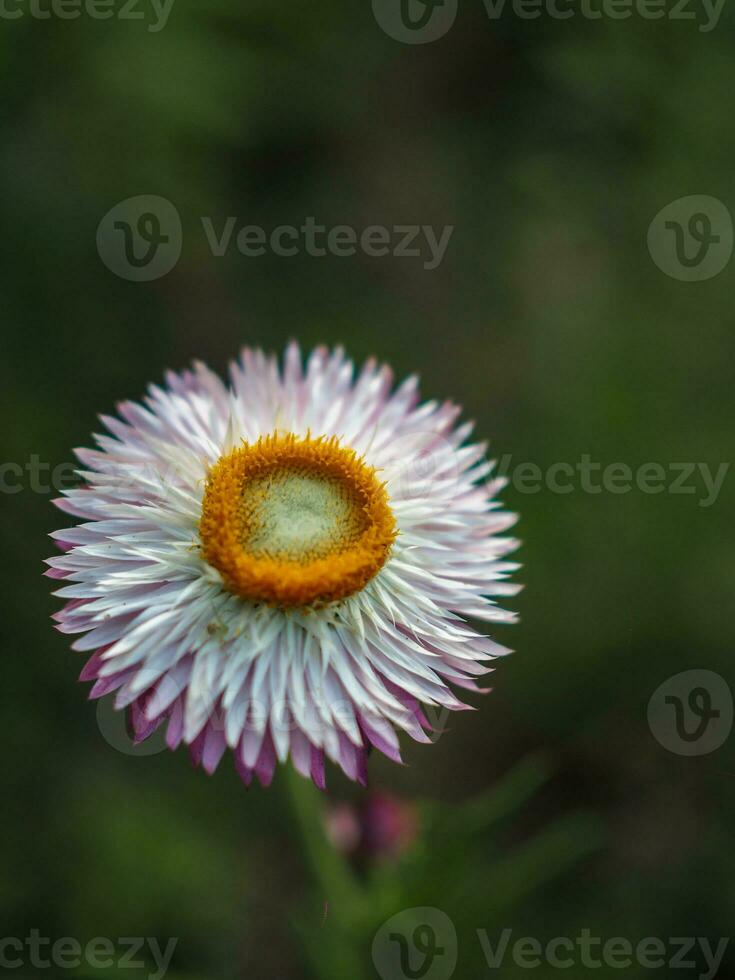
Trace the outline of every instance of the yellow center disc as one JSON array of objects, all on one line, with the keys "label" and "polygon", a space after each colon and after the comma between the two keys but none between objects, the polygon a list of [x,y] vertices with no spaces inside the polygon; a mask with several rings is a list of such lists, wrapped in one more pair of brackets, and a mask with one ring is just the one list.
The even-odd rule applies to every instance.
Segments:
[{"label": "yellow center disc", "polygon": [[362,589],[385,563],[397,533],[385,486],[377,478],[376,471],[349,449],[341,447],[336,437],[305,438],[277,433],[243,445],[218,460],[208,474],[199,528],[203,557],[220,572],[228,590],[244,598],[282,606],[315,606],[343,599]]}]

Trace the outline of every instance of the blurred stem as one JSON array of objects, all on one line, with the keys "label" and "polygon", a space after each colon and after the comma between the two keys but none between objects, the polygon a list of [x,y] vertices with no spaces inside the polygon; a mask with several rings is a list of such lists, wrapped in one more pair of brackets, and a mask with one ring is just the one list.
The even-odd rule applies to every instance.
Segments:
[{"label": "blurred stem", "polygon": [[306,855],[315,879],[323,891],[325,900],[329,902],[336,917],[341,918],[345,910],[362,910],[365,900],[364,892],[342,855],[331,844],[326,837],[323,819],[324,797],[314,785],[299,775],[290,765],[287,770],[288,792],[304,845]]},{"label": "blurred stem", "polygon": [[322,925],[325,931],[324,939],[319,939],[313,928],[303,929],[315,968],[322,977],[346,976],[353,980],[360,980],[366,975],[364,958],[366,954],[360,941],[361,929],[368,908],[365,893],[341,854],[330,843],[325,834],[323,818],[324,798],[314,785],[298,775],[292,767],[287,768],[288,795],[304,846],[304,851],[318,889],[325,902],[325,916]]}]

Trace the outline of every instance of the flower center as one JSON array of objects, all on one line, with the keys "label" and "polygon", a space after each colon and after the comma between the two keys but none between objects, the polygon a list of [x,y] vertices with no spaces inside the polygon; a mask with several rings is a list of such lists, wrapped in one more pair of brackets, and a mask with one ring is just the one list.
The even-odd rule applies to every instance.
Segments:
[{"label": "flower center", "polygon": [[345,598],[362,589],[384,565],[397,532],[385,487],[377,478],[376,471],[335,438],[274,434],[244,445],[221,457],[208,473],[199,528],[203,557],[220,572],[228,590],[247,599],[283,606],[318,606]]}]

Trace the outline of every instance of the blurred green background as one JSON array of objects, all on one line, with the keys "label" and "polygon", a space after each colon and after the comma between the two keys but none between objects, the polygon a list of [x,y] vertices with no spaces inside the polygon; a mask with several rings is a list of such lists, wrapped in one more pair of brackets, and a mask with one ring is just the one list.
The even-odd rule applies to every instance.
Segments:
[{"label": "blurred green background", "polygon": [[[482,3],[462,0],[453,29],[432,44],[403,45],[380,29],[368,4],[175,1],[164,29],[153,33],[145,20],[0,19],[1,138],[3,451],[5,461],[64,463],[97,427],[96,416],[199,357],[221,371],[242,344],[343,343],[357,362],[374,353],[403,374],[419,372],[424,396],[460,400],[495,456],[545,467],[589,455],[601,465],[688,462],[717,466],[731,459],[735,368],[732,302],[735,263],[707,282],[681,282],[656,267],[645,244],[648,226],[661,207],[686,195],[707,194],[735,209],[735,132],[732,109],[735,9],[727,3],[713,31],[683,20],[488,17]],[[546,939],[590,931],[602,937],[730,936],[735,920],[735,734],[713,753],[688,759],[659,745],[646,723],[649,698],[670,675],[699,667],[733,681],[733,473],[713,505],[702,507],[702,485],[692,494],[526,492],[512,482],[502,499],[521,514],[521,625],[493,634],[517,652],[497,666],[493,692],[476,713],[457,715],[434,747],[405,744],[406,768],[371,759],[372,786],[419,804],[418,836],[400,857],[341,861],[315,820],[299,827],[283,770],[270,790],[244,789],[227,761],[212,779],[191,770],[184,751],[137,756],[114,750],[100,734],[95,707],[76,678],[83,662],[48,620],[59,604],[41,573],[62,515],[23,476],[21,492],[3,494],[3,726],[9,741],[4,763],[0,935],[64,937],[177,936],[170,980],[374,977],[371,944],[379,924],[404,908],[429,905],[446,911],[458,932],[457,978],[491,976],[476,930]],[[269,229],[313,216],[324,225],[454,225],[450,246],[437,269],[411,257],[213,256],[201,227],[203,215],[220,228],[228,215]],[[152,282],[125,281],[103,265],[95,245],[98,222],[119,201],[140,194],[162,195],[178,208],[184,229],[181,259],[169,274]],[[330,799],[359,803],[363,794],[330,769]],[[652,972],[636,965],[597,973],[643,977]],[[530,972],[508,961],[500,974],[514,978]],[[672,972],[682,978],[706,972],[698,963]],[[730,949],[717,976],[735,977]],[[116,971],[79,969],[59,975],[104,976]],[[560,973],[543,964],[536,977]]]}]

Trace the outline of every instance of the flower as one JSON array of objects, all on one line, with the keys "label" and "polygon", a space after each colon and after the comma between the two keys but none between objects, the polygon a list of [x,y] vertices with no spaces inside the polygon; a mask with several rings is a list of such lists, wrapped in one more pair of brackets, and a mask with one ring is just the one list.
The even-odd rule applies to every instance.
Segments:
[{"label": "flower", "polygon": [[55,504],[84,523],[52,534],[65,554],[48,560],[50,576],[64,581],[56,594],[69,601],[55,617],[60,632],[82,635],[72,648],[92,653],[79,679],[93,682],[92,699],[114,692],[116,709],[128,708],[136,740],[143,740],[165,721],[168,747],[187,743],[193,760],[211,774],[229,746],[242,780],[270,783],[277,762],[287,762],[324,789],[325,756],[365,785],[368,754],[372,746],[400,763],[399,729],[421,743],[430,741],[430,714],[466,708],[449,685],[477,691],[476,678],[489,672],[488,661],[508,651],[467,624],[466,618],[509,623],[514,617],[495,602],[519,589],[506,580],[516,566],[503,559],[517,544],[501,533],[515,521],[493,498],[505,481],[491,478],[483,444],[466,444],[472,424],[456,425],[459,408],[450,403],[419,403],[416,377],[393,389],[391,370],[370,359],[357,375],[341,349],[316,348],[303,364],[297,345],[289,345],[281,370],[275,357],[247,348],[231,367],[229,386],[200,362],[181,374],[166,373],[166,387],[151,385],[143,403],[123,402],[118,417],[101,417],[108,433],[94,436],[98,449],[76,449],[83,485],[67,491]]},{"label": "flower", "polygon": [[323,821],[327,837],[336,849],[347,855],[362,855],[373,860],[394,860],[408,850],[417,838],[419,826],[419,811],[415,803],[384,792],[369,792],[358,806],[344,801],[333,804],[326,810]]},{"label": "flower", "polygon": [[409,848],[417,836],[418,822],[418,814],[416,805],[410,801],[406,801],[386,793],[372,793],[365,801],[362,814],[363,832],[363,845],[367,853],[379,858],[393,858],[398,856]]}]

